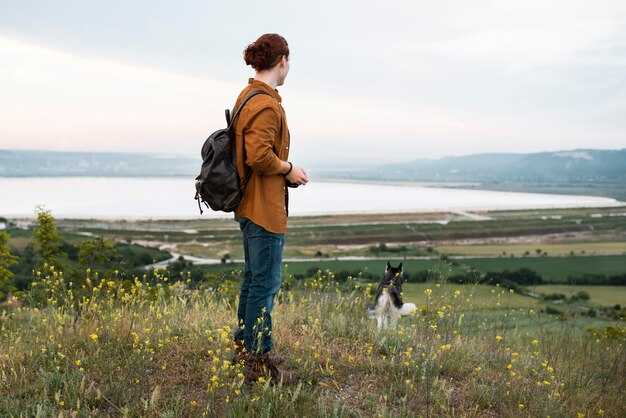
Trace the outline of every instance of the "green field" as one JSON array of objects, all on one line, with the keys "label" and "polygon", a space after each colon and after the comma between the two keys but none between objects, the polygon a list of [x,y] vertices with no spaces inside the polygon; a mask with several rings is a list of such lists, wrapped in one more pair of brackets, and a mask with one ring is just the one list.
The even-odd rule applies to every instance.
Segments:
[{"label": "green field", "polygon": [[[317,261],[307,261],[289,262],[283,263],[283,272],[286,274],[303,274],[311,268],[316,267],[322,270],[329,270],[333,272],[346,271],[366,271],[382,277],[384,273],[386,264],[386,260],[329,260]],[[437,259],[427,260],[406,260],[389,258],[389,260],[394,266],[402,262],[405,272],[411,273],[415,273],[422,270],[431,270],[440,272],[441,275],[447,274],[447,275],[464,272],[457,268],[453,268]],[[220,272],[242,267],[242,263],[230,263],[224,264],[203,266],[204,270],[210,273],[216,274]]]},{"label": "green field", "polygon": [[[378,274],[382,277],[385,271],[386,264],[386,260],[327,260],[325,261],[317,261],[295,262],[285,263],[285,268],[288,273],[293,274],[304,273],[309,269],[313,267],[317,267],[323,270],[327,269],[334,272],[363,270],[374,274]],[[415,273],[422,270],[428,270],[437,271],[442,275],[448,275],[461,272],[461,270],[452,267],[437,259],[427,260],[406,260],[389,258],[389,261],[395,266],[402,262],[404,271],[410,273]]]},{"label": "green field", "polygon": [[[566,283],[569,277],[580,277],[586,274],[620,275],[626,272],[626,217],[622,208],[594,208],[477,212],[481,220],[470,220],[472,216],[456,212],[391,214],[365,214],[290,218],[284,257],[290,259],[307,260],[285,263],[286,274],[302,274],[313,267],[339,272],[365,271],[379,278],[383,273],[387,259],[396,266],[401,260],[408,275],[427,270],[436,270],[440,276],[465,274],[474,269],[482,273],[528,268],[537,272],[550,283]],[[168,254],[158,252],[156,248],[166,248],[174,253],[216,260],[241,260],[243,256],[240,231],[232,219],[110,221],[65,219],[58,222],[61,236],[68,245],[75,246],[92,236],[102,236],[113,242],[129,242],[147,248],[141,258],[147,266],[153,259],[162,260]],[[26,246],[34,240],[31,230],[10,230],[11,238],[9,245],[22,260],[14,269],[21,285],[29,281],[31,266],[27,266]],[[199,281],[203,273],[215,274],[236,268],[241,269],[241,264],[228,263],[214,265],[190,266]],[[438,259],[445,254],[453,264],[448,266]],[[426,256],[431,259],[411,259]]]},{"label": "green field", "polygon": [[433,295],[438,296],[442,296],[448,299],[458,290],[461,292],[459,296],[464,306],[470,309],[498,309],[507,307],[510,308],[530,308],[538,306],[538,300],[533,298],[512,293],[498,287],[486,285],[471,285],[441,284],[438,286],[433,283],[405,283],[403,286],[403,296],[404,302],[410,302],[414,303],[418,306],[424,305],[427,300],[426,290],[429,289],[433,290]]},{"label": "green field", "polygon": [[612,306],[618,304],[624,306],[626,305],[626,286],[600,286],[578,285],[574,286],[566,285],[541,285],[532,288],[533,292],[548,294],[558,293],[559,294],[563,294],[569,298],[581,291],[587,292],[590,295],[590,304],[597,304],[603,306]]},{"label": "green field", "polygon": [[[470,301],[479,307],[486,309],[493,308],[498,301],[502,304],[512,308],[527,307],[536,307],[540,301],[531,297],[515,294],[511,294],[497,287],[486,285],[470,285],[442,284],[437,288],[435,284],[429,283],[405,283],[403,289],[405,302],[412,302],[419,306],[426,302],[425,290],[431,288],[442,294],[446,293],[450,294],[459,289],[465,301],[471,293],[472,297]],[[594,286],[544,285],[529,288],[534,292],[547,294],[558,293],[570,297],[581,291],[587,292],[590,296],[590,303],[603,306],[626,305],[626,286]]]},{"label": "green field", "polygon": [[[476,335],[492,333],[494,328],[499,328],[508,333],[514,333],[518,335],[527,335],[536,333],[539,326],[548,332],[555,333],[562,332],[564,325],[563,321],[554,320],[555,316],[544,316],[542,321],[538,322],[533,312],[542,312],[549,306],[557,309],[562,312],[570,311],[579,313],[575,317],[571,316],[570,321],[565,327],[572,326],[571,331],[578,336],[583,335],[588,327],[604,328],[607,324],[607,319],[580,315],[580,311],[573,306],[566,306],[547,302],[543,302],[539,299],[510,292],[499,287],[484,285],[470,285],[442,284],[438,287],[433,283],[422,283],[416,284],[406,283],[403,287],[403,302],[415,303],[418,308],[426,307],[428,298],[425,291],[431,289],[432,293],[428,302],[433,305],[437,305],[444,301],[452,301],[451,306],[455,301],[459,304],[453,309],[459,309],[465,312],[463,327],[475,327],[479,324],[483,324],[472,331]],[[610,306],[615,305],[609,292],[600,291],[592,296],[591,305]],[[621,295],[626,295],[626,288],[617,288]],[[404,317],[401,323],[405,324],[412,319]],[[453,296],[456,290],[460,291],[458,299]],[[587,286],[592,289],[599,289],[600,287]]]},{"label": "green field", "polygon": [[[507,257],[497,258],[466,258],[460,259],[450,258],[450,262],[458,263],[453,267],[437,259],[423,260],[405,260],[390,257],[389,261],[395,266],[402,261],[405,272],[411,274],[423,270],[429,270],[438,271],[440,275],[447,276],[466,273],[470,267],[477,269],[481,273],[528,268],[539,273],[544,279],[559,283],[565,283],[569,276],[579,277],[586,273],[604,274],[609,275],[626,273],[626,256],[579,256],[557,257],[533,257],[511,258]],[[312,267],[338,272],[343,270],[350,271],[362,270],[383,276],[386,260],[324,260],[320,261],[288,262],[284,264],[284,271],[288,274],[302,274]],[[229,263],[202,267],[207,271],[214,274],[235,268],[241,268],[241,264]]]},{"label": "green field", "polygon": [[607,274],[605,275],[620,274],[626,273],[626,256],[585,256],[581,257],[536,257],[514,258],[481,258],[458,260],[458,262],[475,268],[483,273],[491,271],[495,272],[507,269],[512,271],[522,268],[529,268],[539,273],[544,279],[557,282],[565,282],[568,276],[581,277],[584,273]]},{"label": "green field", "polygon": [[551,255],[587,254],[592,255],[626,255],[626,241],[615,241],[593,242],[586,241],[584,242],[540,243],[506,244],[461,245],[448,245],[435,247],[435,250],[440,253],[450,255],[508,255],[513,254],[517,256],[523,256],[527,250],[530,254],[535,255],[538,249]]},{"label": "green field", "polygon": [[[311,257],[319,251],[332,257],[370,255],[369,247],[385,244],[397,251],[399,247],[406,247],[395,255],[413,256],[422,255],[427,248],[441,248],[444,253],[465,254],[474,247],[456,244],[455,240],[485,240],[493,238],[507,239],[517,237],[531,236],[536,240],[547,234],[560,234],[565,241],[577,240],[571,248],[567,242],[546,244],[557,247],[547,247],[549,255],[573,251],[578,255],[583,249],[586,254],[623,253],[626,249],[624,242],[626,231],[626,217],[620,215],[625,208],[594,208],[590,209],[565,209],[522,211],[479,212],[486,220],[471,220],[466,216],[455,213],[427,213],[347,215],[290,218],[285,253],[287,257]],[[219,258],[227,252],[233,258],[241,258],[241,235],[234,221],[223,219],[217,220],[204,219],[200,220],[187,220],[115,222],[80,220],[63,220],[59,223],[62,230],[87,232],[108,237],[112,240],[140,240],[158,246],[166,243],[179,246],[177,252],[200,257]],[[507,249],[496,248],[488,249],[489,254],[500,254]],[[531,243],[527,245],[531,252],[543,245]],[[472,254],[485,254],[485,247]]]}]

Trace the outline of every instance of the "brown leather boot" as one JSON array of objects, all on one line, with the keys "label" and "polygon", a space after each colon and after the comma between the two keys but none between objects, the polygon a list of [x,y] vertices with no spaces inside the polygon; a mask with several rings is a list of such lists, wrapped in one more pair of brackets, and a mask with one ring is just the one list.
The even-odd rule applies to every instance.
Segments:
[{"label": "brown leather boot", "polygon": [[[232,362],[234,364],[238,363],[240,360],[245,359],[246,349],[243,341],[239,340],[234,340],[234,354]],[[273,353],[269,355],[271,359],[274,364],[279,365],[284,362],[284,357]]]},{"label": "brown leather boot", "polygon": [[245,360],[244,359],[246,368],[244,373],[248,381],[258,381],[261,377],[269,381],[274,384],[281,384],[287,385],[297,382],[298,376],[296,372],[285,370],[277,367],[277,366],[272,360],[269,352],[261,356],[255,355],[247,354]]},{"label": "brown leather boot", "polygon": [[235,340],[234,343],[234,355],[232,361],[233,364],[238,364],[241,360],[245,359],[245,347],[244,342],[239,340]]}]

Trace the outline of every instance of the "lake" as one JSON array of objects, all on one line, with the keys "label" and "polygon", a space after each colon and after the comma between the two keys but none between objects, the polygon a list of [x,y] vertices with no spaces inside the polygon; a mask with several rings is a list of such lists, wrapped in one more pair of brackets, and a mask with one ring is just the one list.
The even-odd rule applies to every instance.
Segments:
[{"label": "lake", "polygon": [[[194,218],[200,217],[195,197],[194,179],[177,177],[150,178],[71,177],[20,178],[0,177],[0,216],[13,217],[33,217],[35,205],[40,204],[51,210],[55,217],[66,218]],[[452,211],[479,210],[584,207],[619,206],[625,204],[611,198],[582,196],[456,189],[403,185],[331,182],[312,182],[305,186],[290,190],[290,215],[405,212]],[[217,213],[207,209],[202,217],[232,217],[231,214]]]}]

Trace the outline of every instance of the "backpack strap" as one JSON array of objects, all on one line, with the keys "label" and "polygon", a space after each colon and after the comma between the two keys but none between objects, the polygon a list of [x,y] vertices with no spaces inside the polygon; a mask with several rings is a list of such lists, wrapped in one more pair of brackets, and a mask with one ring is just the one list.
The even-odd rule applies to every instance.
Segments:
[{"label": "backpack strap", "polygon": [[[230,112],[226,109],[226,117],[228,125],[227,129],[231,131],[236,119],[240,112],[248,101],[253,97],[259,94],[265,94],[271,96],[271,94],[265,91],[261,90],[257,90],[250,93],[245,97],[240,105],[233,113],[232,118]],[[245,193],[246,188],[249,181],[253,172],[251,169],[248,169],[246,174],[240,186],[241,194]],[[236,160],[235,142],[233,137],[232,146],[233,159]],[[244,170],[246,169],[246,165],[244,163]]]},{"label": "backpack strap", "polygon": [[271,96],[271,94],[265,91],[261,90],[257,90],[248,94],[244,99],[240,105],[233,113],[232,118],[230,116],[229,112],[227,113],[228,129],[230,129],[231,128],[240,112],[248,101],[253,97],[259,94],[265,94]]}]

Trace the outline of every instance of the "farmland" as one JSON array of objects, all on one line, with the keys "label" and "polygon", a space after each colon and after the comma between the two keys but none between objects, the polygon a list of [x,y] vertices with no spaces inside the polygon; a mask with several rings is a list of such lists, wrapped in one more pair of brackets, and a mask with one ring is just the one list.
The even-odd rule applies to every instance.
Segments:
[{"label": "farmland", "polygon": [[[299,383],[293,387],[244,382],[241,365],[231,363],[233,349],[230,334],[234,326],[238,284],[241,279],[240,233],[232,220],[108,221],[70,219],[57,221],[63,255],[55,259],[56,266],[37,264],[37,242],[26,220],[10,231],[9,247],[20,259],[13,283],[20,286],[17,305],[5,302],[0,314],[0,415],[7,416],[309,416],[353,417],[358,416],[624,416],[626,404],[614,401],[623,394],[626,286],[608,286],[606,280],[626,274],[626,232],[622,208],[506,212],[361,215],[291,219],[285,254],[283,283],[273,315],[278,352],[287,356],[286,365],[300,374]],[[407,279],[403,289],[403,300],[417,304],[418,311],[400,320],[397,330],[379,332],[366,312],[388,259],[395,265],[402,261]],[[519,286],[509,279],[526,275],[544,283]],[[605,283],[601,286],[570,284],[571,277]],[[503,282],[484,281],[489,273]],[[171,264],[164,263],[173,253],[178,257]],[[86,258],[85,250],[98,249]]]}]

